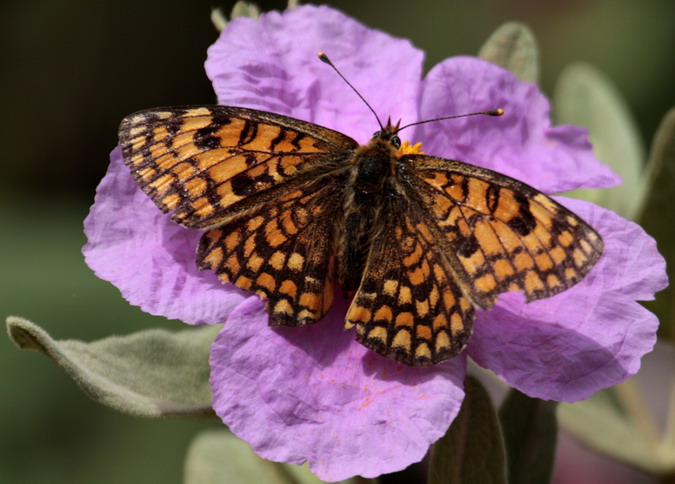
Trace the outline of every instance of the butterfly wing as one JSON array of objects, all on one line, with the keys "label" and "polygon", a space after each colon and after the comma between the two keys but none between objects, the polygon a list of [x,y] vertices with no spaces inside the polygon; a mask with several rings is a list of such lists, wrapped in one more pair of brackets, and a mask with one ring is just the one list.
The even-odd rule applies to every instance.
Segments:
[{"label": "butterfly wing", "polygon": [[386,219],[382,225],[382,232],[372,241],[361,283],[346,316],[347,327],[356,326],[356,339],[367,347],[407,365],[424,366],[438,363],[457,355],[465,346],[471,331],[475,310],[455,279],[450,266],[435,240],[430,224],[422,219],[420,207],[405,197],[391,198],[382,213]]},{"label": "butterfly wing", "polygon": [[243,108],[219,106],[196,106],[146,110],[130,115],[122,121],[119,134],[124,160],[139,185],[164,212],[171,212],[174,221],[191,228],[203,228],[221,225],[333,170],[357,144],[351,138],[323,127],[284,116]]},{"label": "butterfly wing", "polygon": [[122,121],[119,135],[124,158],[138,184],[164,212],[170,212],[174,221],[191,228],[210,228],[202,237],[197,252],[197,264],[200,269],[214,269],[224,282],[231,282],[242,289],[254,291],[266,300],[271,324],[298,326],[317,321],[324,316],[332,303],[334,262],[333,233],[341,199],[340,185],[335,183],[357,144],[354,140],[335,131],[288,117],[244,108],[217,106],[196,106],[153,109],[133,114]]},{"label": "butterfly wing", "polygon": [[483,308],[494,306],[498,294],[509,291],[521,291],[528,302],[560,293],[580,281],[590,270],[603,252],[603,242],[599,234],[581,219],[561,205],[528,185],[495,172],[460,162],[420,155],[409,155],[401,158],[402,174],[409,196],[417,198],[437,242],[448,259],[458,282],[473,302]]},{"label": "butterfly wing", "polygon": [[602,254],[603,242],[599,234],[577,216],[550,198],[531,187],[501,174],[460,162],[421,155],[406,155],[399,160],[398,197],[392,198],[383,213],[387,217],[381,233],[372,242],[361,284],[347,315],[347,327],[356,326],[356,339],[366,346],[404,364],[419,366],[435,364],[456,356],[465,346],[472,329],[475,304],[483,308],[493,307],[500,292],[519,291],[530,301],[555,295],[580,281],[590,270]]},{"label": "butterfly wing", "polygon": [[221,227],[209,230],[202,238],[196,255],[199,269],[214,269],[224,282],[231,282],[243,289],[254,291],[267,301],[266,305],[272,326],[300,326],[318,321],[324,316],[332,304],[335,260],[334,240],[335,220],[341,209],[340,185],[319,180],[286,193],[273,203],[264,205],[256,211],[244,215]]}]

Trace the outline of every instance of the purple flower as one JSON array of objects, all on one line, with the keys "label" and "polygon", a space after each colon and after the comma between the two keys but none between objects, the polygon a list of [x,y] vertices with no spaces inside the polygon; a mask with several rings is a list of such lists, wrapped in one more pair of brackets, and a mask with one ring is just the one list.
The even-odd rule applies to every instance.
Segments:
[{"label": "purple flower", "polygon": [[[213,407],[225,423],[263,458],[299,464],[308,460],[313,473],[329,482],[359,475],[370,477],[399,470],[423,458],[430,444],[443,435],[461,407],[467,355],[531,397],[575,402],[627,378],[638,370],[641,357],[653,348],[658,321],[635,300],[647,300],[666,285],[665,266],[653,240],[636,225],[590,203],[560,198],[562,202],[595,227],[605,239],[606,252],[582,283],[554,297],[525,305],[520,294],[503,294],[493,310],[478,311],[473,335],[465,353],[448,362],[428,368],[409,368],[378,355],[355,342],[352,332],[342,330],[348,302],[338,297],[325,320],[304,328],[269,328],[261,300],[230,285],[222,285],[212,272],[197,273],[194,253],[201,233],[173,224],[134,183],[116,148],[85,226],[89,241],[84,249],[86,260],[98,276],[115,284],[126,299],[148,312],[194,324],[226,323],[211,348]],[[256,20],[241,17],[231,22],[209,52],[206,68],[221,104],[256,108],[293,116],[344,132],[363,144],[377,128],[373,115],[335,73],[316,59],[316,50],[325,50],[381,116],[407,122],[501,107],[508,113],[500,118],[475,117],[428,124],[404,131],[406,139],[423,142],[426,153],[467,161],[508,174],[551,194],[579,187],[605,187],[618,183],[618,178],[594,158],[584,130],[572,126],[550,127],[548,102],[535,85],[519,81],[507,71],[477,59],[465,57],[446,59],[422,79],[423,54],[408,42],[368,28],[328,7],[303,6],[283,13],[271,12]]]}]

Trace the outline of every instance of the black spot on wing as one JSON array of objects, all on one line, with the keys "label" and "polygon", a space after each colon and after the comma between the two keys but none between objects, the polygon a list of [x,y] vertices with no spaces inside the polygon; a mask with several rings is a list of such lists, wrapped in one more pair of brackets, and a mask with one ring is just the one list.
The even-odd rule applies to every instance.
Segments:
[{"label": "black spot on wing", "polygon": [[472,234],[467,237],[461,238],[457,247],[457,251],[459,255],[466,258],[470,257],[479,249],[480,245],[478,241],[475,236]]},{"label": "black spot on wing", "polygon": [[201,128],[196,131],[195,140],[194,142],[197,147],[202,150],[207,150],[216,149],[221,147],[221,140],[215,133],[222,127],[217,125],[211,125]]},{"label": "black spot on wing", "polygon": [[239,146],[241,146],[251,142],[256,138],[258,129],[258,124],[245,119],[245,123],[243,129],[241,130],[239,140],[237,144]]},{"label": "black spot on wing", "polygon": [[514,197],[519,206],[519,211],[517,215],[507,221],[508,226],[521,236],[526,236],[533,230],[536,224],[536,221],[534,216],[529,209],[529,203],[526,197],[520,193],[515,193]]}]

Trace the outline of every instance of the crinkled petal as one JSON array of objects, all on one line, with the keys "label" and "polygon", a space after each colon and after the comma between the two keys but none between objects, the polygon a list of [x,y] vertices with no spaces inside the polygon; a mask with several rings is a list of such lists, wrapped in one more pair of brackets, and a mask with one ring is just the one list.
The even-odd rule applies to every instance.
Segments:
[{"label": "crinkled petal", "polygon": [[206,70],[213,83],[220,104],[254,108],[291,116],[325,126],[349,135],[361,143],[366,142],[378,128],[376,120],[367,107],[337,74],[317,58],[317,51],[324,51],[369,102],[383,121],[390,115],[394,119],[416,120],[423,58],[423,53],[405,39],[399,39],[366,27],[341,12],[325,6],[318,7],[308,5],[280,12],[269,12],[256,20],[240,17],[230,22],[214,45],[209,49]]},{"label": "crinkled petal", "polygon": [[534,84],[520,81],[508,71],[477,58],[455,57],[446,60],[433,68],[425,78],[419,117],[425,119],[503,108],[506,113],[500,117],[477,116],[421,125],[415,141],[422,141],[425,152],[432,155],[455,159],[488,168],[513,177],[548,193],[557,193],[581,187],[598,188],[619,184],[620,178],[593,156],[586,130],[575,126],[550,127],[549,102]]},{"label": "crinkled petal", "polygon": [[597,391],[623,381],[638,372],[641,357],[651,350],[656,340],[657,318],[635,301],[653,299],[653,294],[666,287],[665,261],[657,251],[655,241],[637,225],[611,212],[584,201],[559,198],[561,202],[583,218],[602,235],[605,245],[604,254],[583,281],[557,296],[524,304],[522,296],[514,293],[503,294],[494,309],[479,312],[468,348],[469,355],[480,365],[493,371],[512,386],[533,397],[571,402],[587,398]]},{"label": "crinkled petal", "polygon": [[123,163],[120,149],[116,148],[111,154],[111,161],[108,171],[98,187],[94,205],[84,223],[85,233],[89,239],[83,250],[87,264],[101,279],[109,281],[119,289],[125,299],[149,313],[183,321],[189,324],[222,323],[231,310],[247,297],[238,289],[231,285],[222,285],[212,271],[198,272],[196,268],[195,253],[201,232],[184,228],[173,222],[159,210],[147,195],[142,192]]},{"label": "crinkled petal", "polygon": [[210,362],[214,409],[235,434],[250,443],[259,455],[270,460],[300,464],[309,460],[311,470],[322,480],[335,481],[358,475],[372,477],[402,469],[423,458],[430,444],[442,436],[459,410],[463,397],[462,383],[466,364],[466,357],[459,357],[448,363],[428,368],[410,368],[378,355],[355,342],[353,331],[343,330],[347,302],[338,297],[325,319],[313,325],[300,328],[270,328],[267,324],[268,318],[259,299],[253,296],[234,311],[212,345]]}]

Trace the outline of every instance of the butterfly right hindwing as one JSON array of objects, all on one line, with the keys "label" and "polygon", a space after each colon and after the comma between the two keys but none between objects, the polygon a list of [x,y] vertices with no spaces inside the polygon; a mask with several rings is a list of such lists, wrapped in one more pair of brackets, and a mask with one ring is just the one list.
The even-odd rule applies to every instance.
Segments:
[{"label": "butterfly right hindwing", "polygon": [[370,251],[361,284],[347,313],[346,320],[348,326],[356,326],[356,337],[359,342],[383,355],[391,357],[407,365],[426,366],[438,363],[457,355],[465,346],[472,329],[475,308],[459,287],[447,261],[436,243],[427,223],[420,218],[419,208],[404,198],[391,200],[384,213],[387,218],[379,237],[371,241]]}]

